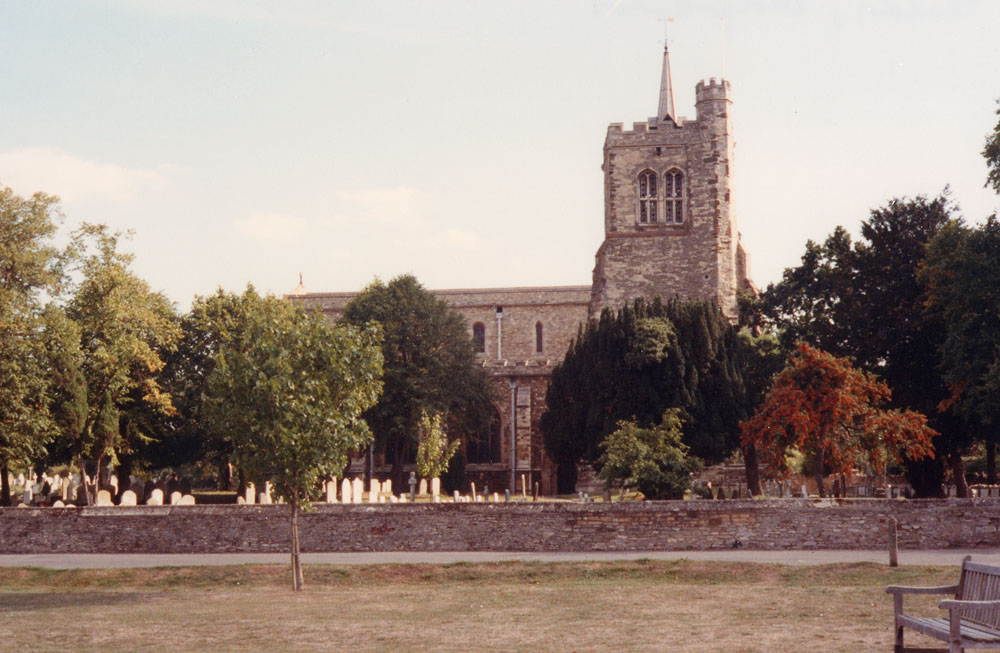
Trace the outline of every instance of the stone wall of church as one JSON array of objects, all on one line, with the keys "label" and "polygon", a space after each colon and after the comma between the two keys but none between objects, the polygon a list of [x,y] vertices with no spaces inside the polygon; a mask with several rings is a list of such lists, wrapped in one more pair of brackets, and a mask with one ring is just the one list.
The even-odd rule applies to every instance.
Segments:
[{"label": "stone wall of church", "polygon": [[[316,510],[299,516],[301,545],[303,552],[400,551],[621,551],[702,550],[730,548],[738,539],[744,548],[766,550],[826,549],[885,549],[888,517],[895,517],[899,524],[898,543],[902,549],[938,549],[1000,546],[1000,499],[897,500],[851,499],[845,500],[687,501],[604,503],[557,503],[316,505]],[[167,506],[0,509],[0,553],[182,553],[285,552],[289,550],[288,506]]]}]

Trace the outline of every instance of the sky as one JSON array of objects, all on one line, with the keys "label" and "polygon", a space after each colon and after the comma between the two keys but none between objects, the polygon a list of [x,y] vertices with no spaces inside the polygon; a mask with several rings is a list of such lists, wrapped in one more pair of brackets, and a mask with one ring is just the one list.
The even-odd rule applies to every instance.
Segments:
[{"label": "sky", "polygon": [[280,295],[295,288],[301,272],[307,291],[356,291],[374,279],[413,273],[428,289],[589,284],[603,229],[602,147],[608,123],[643,121],[656,112],[664,35],[669,39],[677,113],[694,119],[694,88],[699,79],[726,77],[732,85],[735,152],[733,205],[756,283],[762,288],[799,262],[807,239],[822,240],[839,224],[856,233],[862,219],[892,198],[949,192],[966,220],[976,224],[1000,206],[1000,197],[985,188],[984,139],[996,124],[1000,83],[1000,3],[991,0],[838,2],[577,0],[475,1],[40,0],[0,2],[0,182],[23,195],[41,191],[61,197],[65,234],[84,220],[133,231],[134,270],[185,311],[195,295],[254,286]]}]

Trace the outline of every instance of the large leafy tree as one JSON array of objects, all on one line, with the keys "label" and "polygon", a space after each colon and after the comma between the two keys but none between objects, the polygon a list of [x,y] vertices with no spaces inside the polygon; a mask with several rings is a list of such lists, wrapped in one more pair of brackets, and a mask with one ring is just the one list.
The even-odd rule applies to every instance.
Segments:
[{"label": "large leafy tree", "polygon": [[996,442],[996,431],[1000,423],[1000,302],[1000,223],[994,215],[978,228],[970,228],[956,222],[945,227],[930,244],[923,277],[928,283],[928,304],[942,316],[947,331],[942,346],[942,364],[951,395],[942,403],[953,406],[964,417],[973,423],[982,425],[987,442]]},{"label": "large leafy tree", "polygon": [[995,114],[998,116],[998,121],[992,132],[987,137],[982,154],[986,160],[988,168],[988,173],[986,187],[992,187],[995,192],[1000,193],[1000,100],[998,100],[998,107]]},{"label": "large leafy tree", "polygon": [[181,318],[181,336],[176,348],[167,356],[161,379],[163,385],[170,393],[175,411],[167,420],[160,438],[149,446],[147,455],[157,464],[172,466],[199,461],[218,469],[220,488],[231,489],[230,470],[232,443],[229,433],[214,431],[205,414],[205,401],[208,379],[215,366],[218,353],[226,346],[236,346],[242,339],[251,317],[261,310],[272,299],[261,296],[251,285],[243,293],[237,294],[219,290],[212,295],[195,297],[190,311]]},{"label": "large leafy tree", "polygon": [[718,462],[739,445],[738,421],[746,416],[746,396],[741,376],[740,351],[736,330],[713,304],[676,301],[663,302],[658,298],[651,301],[638,300],[616,312],[604,310],[599,319],[582,326],[562,362],[554,369],[546,398],[547,409],[540,421],[548,454],[559,464],[559,491],[573,491],[577,462],[599,463],[601,442],[624,420],[634,420],[641,428],[658,424],[667,408],[678,408],[685,423],[683,439],[696,457]]},{"label": "large leafy tree", "polygon": [[861,225],[861,238],[855,243],[844,229],[839,227],[821,244],[808,242],[800,265],[786,270],[780,283],[768,287],[761,299],[762,310],[770,326],[776,329],[786,347],[801,341],[839,356],[849,356],[860,369],[877,374],[893,389],[893,406],[923,412],[941,437],[934,440],[939,456],[918,461],[906,460],[909,478],[919,496],[940,495],[944,462],[951,462],[958,483],[964,482],[960,453],[970,444],[971,430],[954,412],[938,409],[949,393],[939,365],[939,349],[944,340],[945,327],[940,312],[925,308],[925,286],[919,276],[930,240],[955,219],[956,209],[945,193],[935,198],[894,199],[874,211]]},{"label": "large leafy tree", "polygon": [[0,505],[10,505],[9,465],[25,464],[42,455],[54,432],[48,401],[49,384],[42,316],[44,296],[56,292],[61,276],[58,252],[51,241],[60,217],[56,198],[39,193],[24,199],[5,187],[0,187],[0,478],[2,482]]},{"label": "large leafy tree", "polygon": [[79,281],[67,306],[67,315],[79,325],[83,358],[82,371],[87,384],[88,414],[75,456],[81,461],[88,460],[95,464],[101,485],[107,482],[102,473],[107,462],[117,462],[120,455],[132,453],[148,436],[150,420],[143,417],[151,411],[159,415],[169,415],[173,410],[169,395],[162,390],[158,376],[164,365],[163,358],[175,345],[180,333],[172,303],[162,294],[154,291],[129,268],[134,257],[118,250],[121,234],[113,232],[104,225],[83,224],[73,235],[72,249]]},{"label": "large leafy tree", "polygon": [[381,390],[382,359],[378,326],[334,326],[319,313],[306,314],[302,308],[269,296],[250,316],[244,329],[221,348],[208,379],[208,420],[216,432],[230,434],[239,466],[257,478],[272,479],[279,496],[284,497],[290,507],[293,589],[300,590],[304,584],[299,556],[298,514],[317,490],[320,477],[345,466],[350,452],[366,445],[372,435],[361,414],[375,403]]},{"label": "large leafy tree", "polygon": [[476,433],[487,427],[491,418],[491,395],[485,371],[476,362],[473,344],[462,316],[431,294],[412,275],[403,275],[386,283],[376,280],[356,296],[345,308],[342,321],[356,326],[376,321],[383,328],[384,390],[379,402],[364,415],[375,436],[374,445],[391,465],[394,484],[404,484],[403,464],[413,459],[419,442],[419,422],[423,413],[443,415],[449,433]]},{"label": "large leafy tree", "polygon": [[867,465],[879,473],[884,470],[887,458],[894,458],[904,452],[911,460],[934,456],[932,437],[938,434],[926,425],[926,418],[922,413],[883,408],[892,396],[887,385],[870,374],[854,368],[847,359],[835,357],[803,343],[799,346],[788,367],[778,375],[764,403],[749,421],[741,423],[743,441],[757,448],[769,468],[784,476],[788,475],[787,455],[792,449],[816,455],[816,478],[820,494],[824,495],[823,476],[825,467],[836,473],[844,473],[860,465]]}]

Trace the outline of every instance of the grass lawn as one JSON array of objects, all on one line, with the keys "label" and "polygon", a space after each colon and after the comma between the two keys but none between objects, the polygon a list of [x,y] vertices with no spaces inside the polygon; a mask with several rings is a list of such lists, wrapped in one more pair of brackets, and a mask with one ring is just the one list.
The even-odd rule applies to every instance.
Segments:
[{"label": "grass lawn", "polygon": [[[293,595],[287,566],[268,565],[105,570],[52,570],[32,568],[0,568],[0,650],[7,651],[366,651],[511,651],[534,650],[573,651],[623,650],[759,652],[790,651],[889,651],[892,647],[892,600],[883,590],[887,584],[948,584],[957,579],[957,569],[936,567],[888,567],[871,563],[826,565],[810,567],[680,560],[577,563],[506,562],[477,564],[344,566],[306,565],[306,591]],[[908,599],[907,607],[925,604],[927,614],[934,614],[937,597],[924,597],[923,602]],[[934,645],[931,640],[907,633],[909,645]]]}]

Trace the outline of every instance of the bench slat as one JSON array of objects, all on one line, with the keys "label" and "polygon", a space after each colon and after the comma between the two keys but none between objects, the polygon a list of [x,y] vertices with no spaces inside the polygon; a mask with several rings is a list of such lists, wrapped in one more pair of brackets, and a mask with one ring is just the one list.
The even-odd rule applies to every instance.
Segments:
[{"label": "bench slat", "polygon": [[[947,641],[950,636],[950,626],[948,618],[925,618],[902,615],[898,620],[898,624],[929,636]],[[984,628],[961,619],[961,636],[965,639],[983,643],[1000,643],[1000,630]]]}]

